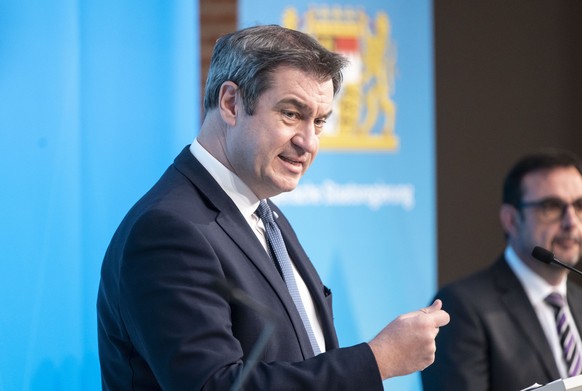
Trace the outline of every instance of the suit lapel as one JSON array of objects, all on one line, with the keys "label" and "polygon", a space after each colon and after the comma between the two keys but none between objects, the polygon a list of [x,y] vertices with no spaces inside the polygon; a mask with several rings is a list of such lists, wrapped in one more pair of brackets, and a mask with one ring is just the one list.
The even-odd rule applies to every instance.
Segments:
[{"label": "suit lapel", "polygon": [[567,286],[567,298],[569,307],[574,319],[577,328],[579,333],[582,333],[582,289],[577,285],[574,282],[568,281]]},{"label": "suit lapel", "polygon": [[284,282],[271,259],[234,203],[209,173],[190,152],[187,146],[178,156],[174,162],[177,169],[188,178],[214,207],[218,213],[216,222],[250,260],[269,283],[281,301],[286,310],[298,338],[304,357],[308,358],[314,355],[309,339],[294,303]]},{"label": "suit lapel", "polygon": [[523,335],[528,339],[530,344],[533,348],[547,373],[547,377],[555,379],[560,377],[552,352],[536,314],[521,284],[508,265],[505,259],[500,259],[493,267],[496,283],[502,297],[502,301],[506,307],[507,312],[522,331]]}]

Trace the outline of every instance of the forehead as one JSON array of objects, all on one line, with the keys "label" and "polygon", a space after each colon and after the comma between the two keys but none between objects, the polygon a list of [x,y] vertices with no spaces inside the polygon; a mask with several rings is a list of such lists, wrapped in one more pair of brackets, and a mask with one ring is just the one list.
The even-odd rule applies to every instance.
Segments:
[{"label": "forehead", "polygon": [[527,174],[523,179],[522,184],[522,188],[524,195],[524,199],[536,199],[548,197],[556,197],[568,200],[574,200],[582,197],[582,176],[575,167],[561,167],[550,169],[537,171]]},{"label": "forehead", "polygon": [[263,94],[262,98],[273,101],[277,101],[292,98],[310,105],[321,105],[331,107],[334,98],[333,91],[333,83],[331,79],[323,80],[301,70],[293,67],[285,66],[281,66],[271,73],[269,87]]}]

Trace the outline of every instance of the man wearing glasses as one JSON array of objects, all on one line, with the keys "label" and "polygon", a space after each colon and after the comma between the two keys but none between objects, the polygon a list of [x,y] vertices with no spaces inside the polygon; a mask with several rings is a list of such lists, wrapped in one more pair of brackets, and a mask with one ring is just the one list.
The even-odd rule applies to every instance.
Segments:
[{"label": "man wearing glasses", "polygon": [[582,327],[582,288],[567,280],[568,270],[558,266],[542,263],[531,256],[534,246],[540,246],[553,252],[556,258],[573,267],[581,259],[582,245],[582,167],[579,158],[567,152],[552,151],[525,156],[515,164],[506,177],[503,186],[503,200],[500,210],[500,221],[505,233],[507,245],[502,255],[488,268],[442,288],[436,295],[442,302],[451,319],[449,326],[440,330],[436,340],[437,347],[435,363],[421,373],[424,391],[464,390],[477,391],[519,391],[535,383],[545,384],[556,379],[579,375],[582,371],[582,345],[579,338]]}]

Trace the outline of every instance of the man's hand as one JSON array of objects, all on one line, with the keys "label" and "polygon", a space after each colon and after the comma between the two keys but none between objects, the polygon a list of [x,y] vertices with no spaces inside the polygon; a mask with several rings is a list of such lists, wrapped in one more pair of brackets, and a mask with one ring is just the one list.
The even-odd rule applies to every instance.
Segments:
[{"label": "man's hand", "polygon": [[437,299],[431,306],[409,313],[401,315],[389,324],[373,339],[369,343],[377,362],[383,379],[409,374],[413,372],[423,370],[434,362],[436,348],[435,341],[439,328],[449,323],[450,317],[442,308],[442,302]]}]

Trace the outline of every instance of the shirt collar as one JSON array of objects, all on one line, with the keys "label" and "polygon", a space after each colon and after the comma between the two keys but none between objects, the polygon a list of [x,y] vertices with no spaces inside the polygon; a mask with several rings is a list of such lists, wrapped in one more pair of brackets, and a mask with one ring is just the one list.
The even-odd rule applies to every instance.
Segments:
[{"label": "shirt collar", "polygon": [[190,151],[204,167],[233,201],[246,219],[253,216],[259,204],[259,199],[245,183],[235,174],[226,167],[213,156],[195,139],[190,146]]},{"label": "shirt collar", "polygon": [[505,258],[510,267],[521,283],[529,298],[532,303],[536,303],[543,302],[546,296],[552,292],[557,292],[563,295],[564,299],[566,296],[566,278],[557,286],[552,286],[531,269],[520,259],[511,246],[508,245],[505,250]]}]

